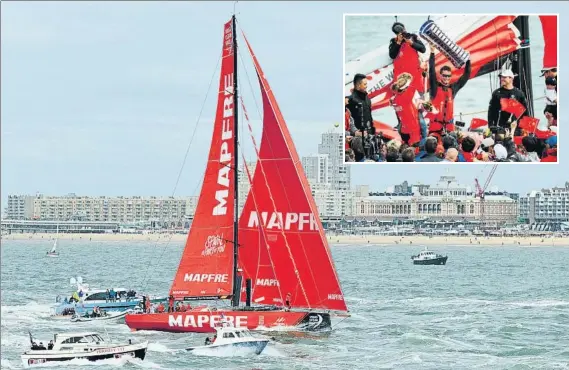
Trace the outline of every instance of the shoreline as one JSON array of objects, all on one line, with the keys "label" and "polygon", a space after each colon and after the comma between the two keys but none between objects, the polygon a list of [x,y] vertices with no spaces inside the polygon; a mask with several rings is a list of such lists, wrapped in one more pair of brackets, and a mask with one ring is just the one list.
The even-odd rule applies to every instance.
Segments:
[{"label": "shoreline", "polygon": [[[395,245],[440,246],[482,246],[486,245],[499,246],[544,246],[569,247],[569,238],[553,237],[519,236],[497,237],[451,236],[379,236],[375,235],[365,236],[343,235],[327,235],[328,244],[335,245],[368,245],[372,246],[379,245],[386,246]],[[124,242],[158,242],[163,243],[170,242],[178,245],[186,242],[187,234],[171,234],[163,233],[161,234],[59,234],[58,241],[63,242],[75,241],[80,243],[105,241]],[[16,240],[50,241],[54,240],[56,234],[42,233],[16,233],[8,235],[2,235],[2,241]]]}]

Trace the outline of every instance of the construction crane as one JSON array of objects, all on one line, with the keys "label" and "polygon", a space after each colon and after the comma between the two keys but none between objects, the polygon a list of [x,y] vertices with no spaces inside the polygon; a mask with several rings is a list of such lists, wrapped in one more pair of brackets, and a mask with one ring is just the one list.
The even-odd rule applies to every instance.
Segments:
[{"label": "construction crane", "polygon": [[495,172],[498,166],[497,164],[493,165],[489,175],[483,187],[481,187],[478,178],[475,178],[475,184],[476,190],[475,197],[480,197],[480,217],[481,225],[485,227],[485,192],[488,187]]}]

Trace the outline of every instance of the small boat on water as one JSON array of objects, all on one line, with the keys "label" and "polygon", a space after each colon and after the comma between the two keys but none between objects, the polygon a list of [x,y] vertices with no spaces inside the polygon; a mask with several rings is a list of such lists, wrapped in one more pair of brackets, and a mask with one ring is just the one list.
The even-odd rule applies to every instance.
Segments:
[{"label": "small boat on water", "polygon": [[448,258],[448,256],[443,256],[430,251],[425,248],[425,250],[420,252],[418,255],[412,256],[413,264],[418,265],[445,265]]},{"label": "small boat on water", "polygon": [[71,322],[79,322],[98,321],[111,320],[123,318],[129,313],[133,313],[137,309],[127,309],[129,310],[114,312],[108,312],[104,310],[100,310],[99,313],[91,312],[93,313],[87,313],[83,315],[74,314],[71,318]]},{"label": "small boat on water", "polygon": [[56,251],[58,239],[58,227],[56,237],[54,241],[54,243],[50,251],[49,250],[46,254],[47,257],[58,257],[59,255],[58,251],[57,253]]},{"label": "small boat on water", "polygon": [[30,332],[31,349],[21,355],[22,363],[26,367],[45,364],[49,362],[55,362],[70,361],[76,359],[85,359],[91,361],[96,361],[105,359],[116,358],[127,356],[144,360],[148,345],[148,341],[138,343],[134,343],[130,340],[124,343],[114,343],[105,341],[100,335],[94,332],[85,332],[83,333],[69,333],[55,334],[53,339],[47,346],[43,346],[43,343],[37,344]]},{"label": "small boat on water", "polygon": [[[51,315],[56,318],[59,317],[70,318],[74,315],[84,315],[92,312],[96,306],[108,312],[114,311],[123,312],[129,309],[133,310],[142,303],[143,297],[139,295],[134,291],[123,288],[113,288],[109,290],[103,289],[95,289],[84,283],[82,277],[70,278],[70,285],[76,285],[76,290],[68,297],[57,296],[56,303],[51,309]],[[112,290],[114,296],[110,296]]]},{"label": "small boat on water", "polygon": [[200,352],[214,353],[217,351],[221,352],[225,355],[227,354],[226,350],[232,351],[236,355],[248,355],[252,354],[259,355],[265,348],[269,342],[269,339],[259,338],[255,337],[247,328],[237,328],[231,323],[225,321],[213,328],[217,331],[212,342],[209,337],[206,340],[206,345],[202,346],[190,347],[186,349],[187,351],[200,350]]}]

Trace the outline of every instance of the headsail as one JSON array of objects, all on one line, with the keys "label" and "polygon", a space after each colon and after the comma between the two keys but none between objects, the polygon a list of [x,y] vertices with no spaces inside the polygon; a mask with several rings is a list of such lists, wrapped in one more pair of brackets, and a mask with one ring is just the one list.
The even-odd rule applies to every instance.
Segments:
[{"label": "headsail", "polygon": [[[520,48],[519,32],[513,24],[515,16],[487,16],[454,15],[441,17],[434,20],[441,30],[461,47],[470,52],[471,64],[472,71],[470,76],[480,76],[498,70],[504,58]],[[368,81],[368,92],[372,102],[372,109],[376,110],[388,106],[390,96],[390,85],[394,77],[392,61],[388,52],[388,44],[385,45],[354,60],[346,63],[345,88],[345,95],[351,94],[353,76],[357,73],[363,73],[367,75]],[[439,69],[443,65],[449,65],[454,72],[454,66],[446,61],[443,55],[439,53],[436,58],[436,68]],[[426,61],[431,50],[427,45],[427,53],[420,57]],[[462,73],[453,73],[453,83]]]},{"label": "headsail", "polygon": [[[253,276],[253,300],[269,293],[273,299],[277,295],[290,295],[291,307],[319,308],[343,311],[347,310],[333,262],[310,188],[288,129],[269,85],[247,39],[245,38],[255,66],[261,87],[263,106],[263,130],[257,166],[251,187],[240,221],[240,250],[239,261],[243,269],[250,273],[257,272],[257,265],[272,262],[276,282],[273,289],[256,290],[262,286],[256,278],[261,277],[265,283],[265,276]],[[267,252],[265,261],[264,251]]]},{"label": "headsail", "polygon": [[234,97],[233,93],[234,51],[232,37],[232,22],[228,21],[224,27],[224,35],[221,71],[217,107],[209,155],[203,183],[194,217],[184,251],[170,292],[175,298],[194,297],[200,298],[229,296],[232,292],[233,282],[233,247],[232,243],[234,226],[234,200],[235,174],[231,163],[235,152],[233,139],[234,131]]}]

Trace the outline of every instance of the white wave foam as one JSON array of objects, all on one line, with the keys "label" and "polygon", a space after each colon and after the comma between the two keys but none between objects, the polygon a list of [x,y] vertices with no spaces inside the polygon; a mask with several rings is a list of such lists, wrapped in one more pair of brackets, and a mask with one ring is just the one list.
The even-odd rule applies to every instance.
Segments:
[{"label": "white wave foam", "polygon": [[148,351],[163,353],[171,352],[175,352],[176,350],[169,349],[168,347],[160,343],[154,343],[150,342],[148,346]]},{"label": "white wave foam", "polygon": [[10,362],[9,360],[2,358],[0,364],[2,369],[13,369],[14,367]]}]

